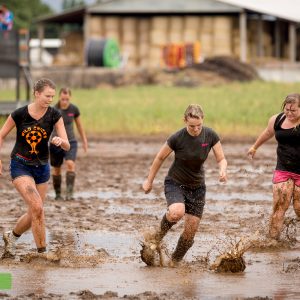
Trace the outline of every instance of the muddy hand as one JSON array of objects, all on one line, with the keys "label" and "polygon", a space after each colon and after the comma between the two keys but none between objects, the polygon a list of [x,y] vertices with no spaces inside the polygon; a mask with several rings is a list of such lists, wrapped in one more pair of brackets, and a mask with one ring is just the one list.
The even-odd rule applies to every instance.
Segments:
[{"label": "muddy hand", "polygon": [[255,155],[256,151],[257,150],[253,147],[252,147],[248,150],[247,155],[250,159],[253,159]]},{"label": "muddy hand", "polygon": [[145,194],[149,193],[152,189],[152,183],[150,183],[148,179],[146,179],[143,184],[142,187],[143,191],[144,189]]},{"label": "muddy hand", "polygon": [[227,176],[226,172],[222,171],[220,171],[219,178],[219,182],[221,182],[226,183],[227,181]]},{"label": "muddy hand", "polygon": [[52,138],[51,143],[55,145],[56,146],[61,146],[62,143],[62,139],[59,137],[56,136]]}]

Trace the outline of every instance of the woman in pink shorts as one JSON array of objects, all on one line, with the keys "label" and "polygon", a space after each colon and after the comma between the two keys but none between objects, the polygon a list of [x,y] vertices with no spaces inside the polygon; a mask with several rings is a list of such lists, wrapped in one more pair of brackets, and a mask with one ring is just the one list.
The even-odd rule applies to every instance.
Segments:
[{"label": "woman in pink shorts", "polygon": [[290,94],[285,99],[282,105],[282,112],[271,117],[266,128],[259,136],[254,144],[248,151],[248,155],[253,158],[258,148],[265,142],[274,136],[276,139],[278,144],[277,149],[277,162],[273,178],[273,209],[270,222],[269,234],[271,238],[279,239],[283,225],[285,213],[292,201],[294,210],[298,218],[300,218],[300,94]]}]

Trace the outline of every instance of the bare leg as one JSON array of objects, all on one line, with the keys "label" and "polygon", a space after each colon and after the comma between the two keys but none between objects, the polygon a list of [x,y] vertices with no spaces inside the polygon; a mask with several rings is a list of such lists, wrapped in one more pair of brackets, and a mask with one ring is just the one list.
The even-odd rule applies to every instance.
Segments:
[{"label": "bare leg", "polygon": [[293,198],[293,204],[294,210],[296,214],[297,217],[300,218],[300,186],[295,185],[294,189]]},{"label": "bare leg", "polygon": [[66,160],[66,166],[67,172],[75,172],[75,161],[71,160]]},{"label": "bare leg", "polygon": [[179,239],[175,250],[172,255],[172,260],[176,262],[179,262],[184,256],[189,249],[193,244],[194,242],[194,237],[198,229],[200,221],[200,218],[192,215],[186,214],[185,217],[185,221],[184,230]]},{"label": "bare leg", "polygon": [[48,186],[48,183],[42,184],[36,186],[34,181],[31,177],[25,176],[17,178],[12,182],[28,206],[28,210],[18,221],[14,229],[17,234],[20,234],[24,232],[29,229],[31,224],[33,234],[37,248],[41,248],[46,247],[45,236],[45,221],[43,205]]},{"label": "bare leg", "polygon": [[52,175],[58,176],[61,175],[61,167],[52,167]]},{"label": "bare leg", "polygon": [[291,180],[287,180],[289,181],[273,184],[273,209],[270,221],[270,225],[269,232],[270,237],[275,239],[279,239],[281,231],[283,226],[284,220],[284,216],[290,204],[294,189],[294,182]]}]

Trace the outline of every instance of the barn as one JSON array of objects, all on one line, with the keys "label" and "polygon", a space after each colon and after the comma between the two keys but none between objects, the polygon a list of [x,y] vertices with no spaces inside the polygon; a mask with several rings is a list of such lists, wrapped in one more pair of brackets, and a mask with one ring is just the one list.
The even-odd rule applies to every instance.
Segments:
[{"label": "barn", "polygon": [[296,0],[279,0],[265,1],[253,0],[247,1],[237,0],[112,0],[111,1],[103,0],[95,5],[80,7],[37,19],[39,39],[43,40],[45,27],[49,24],[77,24],[78,30],[62,36],[65,42],[53,64],[86,65],[89,54],[88,45],[93,41],[108,39],[112,39],[117,42],[123,61],[127,67],[157,67],[162,65],[162,54],[165,46],[195,44],[199,45],[196,60],[200,61],[208,57],[224,55],[237,58],[244,62],[255,64],[279,61],[283,62],[294,63],[300,60],[300,53],[299,49],[300,39],[299,27],[300,19],[300,2]]}]

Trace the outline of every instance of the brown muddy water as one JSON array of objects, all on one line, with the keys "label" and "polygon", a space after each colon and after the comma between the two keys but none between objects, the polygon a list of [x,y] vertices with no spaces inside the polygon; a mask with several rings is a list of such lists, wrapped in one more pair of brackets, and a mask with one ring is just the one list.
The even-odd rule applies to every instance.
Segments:
[{"label": "brown muddy water", "polygon": [[[0,273],[12,273],[12,289],[0,291],[0,298],[7,299],[270,299],[300,299],[300,222],[292,222],[289,227],[285,226],[280,243],[272,244],[266,238],[268,220],[272,205],[271,185],[272,173],[275,163],[275,144],[264,145],[258,152],[255,161],[249,161],[245,155],[249,145],[243,143],[225,144],[224,148],[228,163],[229,182],[225,185],[217,182],[218,172],[212,155],[206,163],[207,200],[204,214],[194,245],[187,254],[182,264],[176,267],[146,267],[140,258],[140,245],[145,231],[157,225],[165,211],[165,203],[163,191],[163,180],[172,159],[167,160],[158,174],[151,194],[145,195],[140,189],[152,160],[163,142],[131,141],[116,142],[97,142],[91,143],[88,156],[79,151],[75,197],[74,201],[53,201],[53,187],[49,186],[49,195],[45,205],[48,247],[51,253],[46,258],[35,255],[33,238],[31,232],[25,233],[17,242],[17,258],[0,260]],[[12,145],[9,141],[3,151],[4,173],[0,179],[1,199],[0,228],[2,232],[11,228],[25,209],[22,201],[11,185],[8,172],[8,157]],[[246,265],[245,271],[240,273],[216,273],[208,268],[218,255],[241,238],[251,238],[251,247],[243,254]],[[168,250],[172,253],[184,225],[180,221],[166,237],[165,242]],[[288,219],[296,218],[291,207],[286,214]],[[3,251],[3,241],[0,240],[0,255]]]}]

